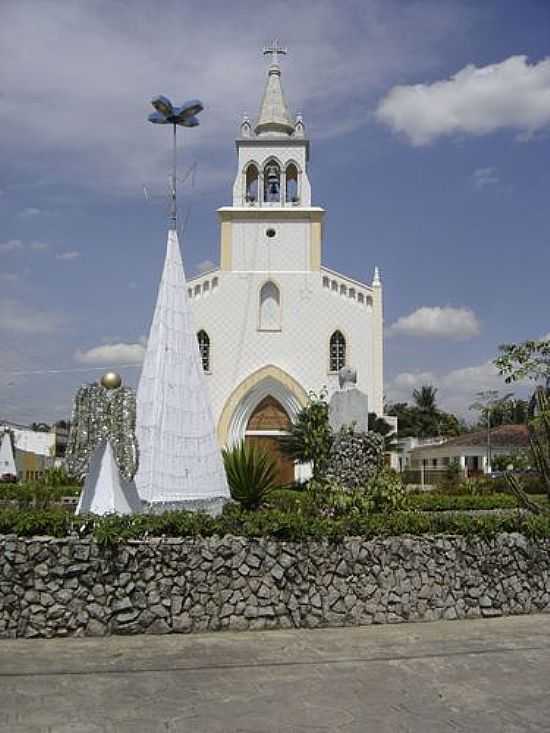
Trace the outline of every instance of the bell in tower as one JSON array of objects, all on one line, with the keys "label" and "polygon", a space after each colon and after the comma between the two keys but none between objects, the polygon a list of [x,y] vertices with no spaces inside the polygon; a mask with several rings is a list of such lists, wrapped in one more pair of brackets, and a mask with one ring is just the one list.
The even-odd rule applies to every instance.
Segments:
[{"label": "bell in tower", "polygon": [[273,163],[267,164],[265,175],[266,180],[265,197],[266,202],[280,202],[280,174],[279,167]]}]

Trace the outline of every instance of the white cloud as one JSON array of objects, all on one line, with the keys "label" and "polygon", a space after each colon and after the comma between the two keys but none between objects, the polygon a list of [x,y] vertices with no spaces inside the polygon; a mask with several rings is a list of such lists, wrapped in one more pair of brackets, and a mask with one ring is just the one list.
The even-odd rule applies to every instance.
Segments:
[{"label": "white cloud", "polygon": [[17,239],[13,239],[2,243],[0,243],[0,252],[10,252],[18,250],[21,250],[24,246],[22,241]]},{"label": "white cloud", "polygon": [[75,353],[74,357],[76,361],[83,364],[98,365],[103,365],[138,364],[142,362],[145,354],[145,346],[141,343],[116,343],[97,346],[85,351],[79,350]]},{"label": "white cloud", "polygon": [[488,167],[476,169],[472,175],[474,187],[478,190],[481,190],[488,186],[498,184],[500,180],[495,167]]},{"label": "white cloud", "polygon": [[389,333],[426,337],[440,337],[461,340],[477,336],[480,332],[480,324],[474,312],[468,308],[442,307],[422,307],[407,316],[399,318],[390,328]]},{"label": "white cloud", "polygon": [[42,309],[35,309],[24,303],[10,299],[0,299],[0,331],[6,331],[21,334],[52,334],[59,330],[65,320],[57,314],[46,311]]},{"label": "white cloud", "polygon": [[17,213],[20,218],[31,218],[39,215],[42,213],[41,209],[34,207],[27,207]]},{"label": "white cloud", "polygon": [[[0,145],[3,166],[8,155],[14,169],[21,170],[23,157],[37,176],[44,176],[47,169],[49,183],[71,182],[111,192],[121,187],[141,194],[141,185],[164,187],[170,159],[168,135],[146,121],[152,96],[161,92],[175,98],[201,95],[206,105],[199,127],[185,135],[185,155],[188,161],[199,157],[199,186],[231,160],[231,140],[236,136],[243,109],[255,117],[263,91],[267,65],[261,54],[267,28],[281,28],[281,5],[238,2],[216,6],[216,24],[212,23],[211,3],[164,3],[160,14],[148,3],[60,2],[56,0],[6,0],[1,4],[0,45],[2,52],[2,101],[0,115],[3,133]],[[378,94],[404,68],[424,74],[437,58],[441,42],[465,28],[467,14],[451,0],[424,0],[404,5],[398,0],[363,0],[352,14],[343,12],[337,0],[318,2],[292,3],[292,24],[284,23],[289,55],[283,62],[283,81],[291,107],[303,110],[310,134],[338,135],[367,123],[370,95]],[[114,118],[124,112],[124,122]],[[55,155],[55,168],[48,156]]]},{"label": "white cloud", "polygon": [[76,250],[72,250],[56,254],[55,256],[57,260],[68,261],[78,258],[80,256],[80,252]]},{"label": "white cloud", "polygon": [[409,394],[416,388],[424,384],[432,384],[439,380],[434,373],[429,371],[417,372],[413,373],[409,372],[404,372],[397,375],[392,383],[394,387],[400,390],[406,390]]},{"label": "white cloud", "polygon": [[413,145],[424,145],[443,135],[464,134],[483,135],[502,129],[511,129],[517,131],[523,140],[550,125],[550,58],[530,64],[524,54],[510,57],[502,62],[479,68],[473,65],[466,66],[449,79],[426,84],[402,85],[393,87],[380,103],[376,112],[378,120],[388,125],[396,132],[405,134]]},{"label": "white cloud", "polygon": [[426,384],[431,384],[438,388],[438,402],[441,408],[463,416],[467,419],[474,419],[475,415],[469,408],[476,399],[476,393],[487,390],[496,390],[503,394],[513,391],[516,397],[526,396],[527,390],[525,383],[514,384],[512,388],[504,383],[504,379],[490,360],[481,364],[454,369],[446,373],[438,375],[432,372],[401,373],[388,383],[386,390],[390,402],[411,401],[411,396],[414,389]]}]

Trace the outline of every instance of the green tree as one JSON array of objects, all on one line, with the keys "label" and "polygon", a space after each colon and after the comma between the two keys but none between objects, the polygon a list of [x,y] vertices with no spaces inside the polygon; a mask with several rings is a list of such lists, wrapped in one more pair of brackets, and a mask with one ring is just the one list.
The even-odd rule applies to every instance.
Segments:
[{"label": "green tree", "polygon": [[395,451],[397,448],[397,435],[394,430],[393,426],[381,417],[378,417],[376,413],[372,412],[369,412],[368,417],[368,427],[369,431],[375,432],[382,436],[384,440],[384,451],[387,452]]},{"label": "green tree", "polygon": [[412,395],[416,406],[419,410],[428,415],[436,415],[438,411],[436,400],[437,390],[433,385],[423,385],[418,389],[414,389]]},{"label": "green tree", "polygon": [[440,410],[437,405],[437,389],[432,385],[424,385],[413,391],[413,397],[415,404],[411,405],[405,402],[395,403],[388,406],[386,414],[398,417],[398,437],[412,437],[453,436],[464,432],[464,427],[455,415]]},{"label": "green tree", "polygon": [[528,379],[537,381],[544,380],[547,386],[550,386],[550,338],[540,340],[530,340],[517,344],[506,344],[499,346],[499,355],[493,362],[507,383]]},{"label": "green tree", "polygon": [[281,450],[290,457],[302,463],[312,462],[313,478],[317,480],[321,478],[325,471],[332,442],[332,433],[329,423],[329,409],[326,392],[322,391],[318,396],[315,392],[309,392],[307,404],[298,414],[294,422],[290,427],[288,434],[280,439]]},{"label": "green tree", "polygon": [[398,433],[400,437],[405,437],[416,436],[418,428],[415,409],[405,402],[389,404],[386,410],[386,414],[397,417],[398,423]]},{"label": "green tree", "polygon": [[[528,379],[545,382],[545,386],[537,386],[529,403],[527,422],[531,455],[535,466],[540,474],[549,500],[550,500],[550,339],[524,341],[518,344],[506,344],[499,347],[500,355],[493,361],[507,383]],[[528,498],[518,477],[508,474],[507,479],[508,486],[527,509],[538,513],[548,511]]]}]

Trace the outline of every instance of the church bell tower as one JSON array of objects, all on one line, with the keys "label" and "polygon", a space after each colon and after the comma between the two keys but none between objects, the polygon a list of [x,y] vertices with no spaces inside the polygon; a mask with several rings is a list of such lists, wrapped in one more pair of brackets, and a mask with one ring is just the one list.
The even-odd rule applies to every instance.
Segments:
[{"label": "church bell tower", "polygon": [[238,157],[238,166],[233,188],[233,204],[218,210],[221,226],[221,269],[227,271],[250,272],[320,271],[324,209],[311,206],[311,189],[308,176],[309,146],[302,115],[291,117],[282,87],[279,57],[287,53],[275,40],[262,51],[270,60],[265,88],[256,122],[253,127],[248,116],[244,115],[236,145]]}]

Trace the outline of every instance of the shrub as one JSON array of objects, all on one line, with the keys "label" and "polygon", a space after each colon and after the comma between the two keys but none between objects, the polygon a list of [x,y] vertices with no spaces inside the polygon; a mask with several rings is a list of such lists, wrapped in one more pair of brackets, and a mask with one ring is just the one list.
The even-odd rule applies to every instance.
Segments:
[{"label": "shrub", "polygon": [[367,513],[372,506],[363,488],[350,490],[334,482],[328,481],[318,482],[313,480],[308,486],[306,498],[294,507],[305,516],[335,519],[348,516]]},{"label": "shrub", "polygon": [[513,509],[518,507],[517,499],[509,494],[472,494],[454,495],[434,494],[426,493],[424,494],[409,495],[408,499],[410,507],[417,510],[430,512],[449,511],[487,510],[498,509]]},{"label": "shrub", "polygon": [[74,485],[78,483],[75,477],[70,475],[63,467],[54,467],[45,470],[37,483],[44,486],[53,487],[74,487]]},{"label": "shrub", "polygon": [[235,447],[222,450],[223,458],[229,486],[232,498],[241,504],[244,508],[252,510],[258,509],[276,487],[277,466],[274,460],[256,447],[242,442]]},{"label": "shrub", "polygon": [[491,459],[491,466],[493,471],[508,471],[506,470],[522,471],[531,469],[532,459],[528,450],[519,450],[509,454],[494,454]]},{"label": "shrub", "polygon": [[437,484],[438,489],[442,492],[449,493],[460,493],[460,485],[463,474],[458,460],[454,459],[445,467],[445,471],[438,477]]},{"label": "shrub", "polygon": [[25,537],[44,535],[63,537],[70,535],[93,538],[104,546],[115,545],[119,542],[131,539],[136,540],[151,537],[203,537],[216,536],[270,537],[276,539],[297,541],[307,539],[337,541],[349,535],[367,538],[407,535],[421,535],[450,534],[491,538],[502,532],[517,532],[531,538],[550,539],[550,517],[546,515],[522,515],[516,512],[507,515],[473,516],[457,513],[424,513],[408,511],[383,514],[350,513],[335,519],[318,516],[311,517],[299,512],[288,513],[275,509],[254,512],[246,511],[236,504],[227,508],[216,520],[205,514],[179,511],[156,515],[138,515],[126,517],[109,517],[75,516],[61,510],[0,510],[0,535],[13,534]]},{"label": "shrub", "polygon": [[[522,489],[528,494],[539,494],[544,493],[545,489],[543,478],[538,473],[518,474],[518,476],[521,480]],[[493,492],[508,492],[509,490],[508,484],[505,476],[489,480]]]},{"label": "shrub", "polygon": [[366,494],[372,511],[386,514],[405,509],[407,505],[407,495],[400,476],[397,472],[389,468],[384,468],[375,476],[369,480],[366,490]]},{"label": "shrub", "polygon": [[459,484],[457,494],[460,495],[480,495],[492,493],[493,488],[491,479],[486,477],[481,477],[477,478],[467,478]]},{"label": "shrub", "polygon": [[0,485],[0,501],[4,501],[15,502],[19,508],[31,507],[40,508],[46,508],[61,501],[61,499],[67,496],[77,497],[80,492],[80,487],[76,486],[48,486],[40,482],[30,482],[14,485]]}]

